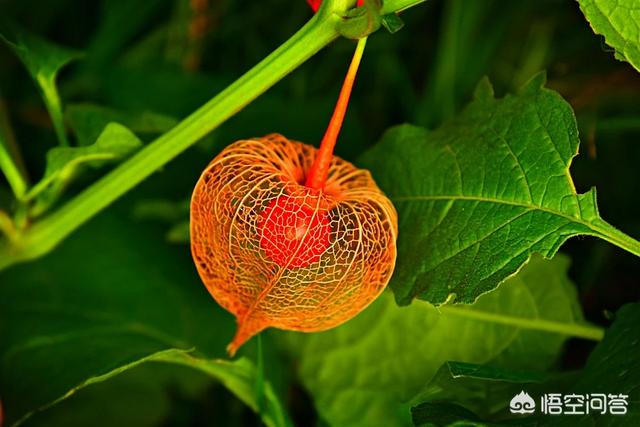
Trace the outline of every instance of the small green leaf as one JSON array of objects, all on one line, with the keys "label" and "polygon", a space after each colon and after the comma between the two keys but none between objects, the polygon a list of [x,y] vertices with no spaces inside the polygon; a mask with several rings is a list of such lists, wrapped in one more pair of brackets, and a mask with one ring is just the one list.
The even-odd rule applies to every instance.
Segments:
[{"label": "small green leaf", "polygon": [[312,334],[283,333],[283,343],[298,358],[300,379],[313,396],[317,410],[330,425],[367,426],[377,425],[392,426],[410,425],[409,403],[431,379],[445,361],[454,360],[471,363],[489,363],[514,369],[545,370],[554,362],[567,335],[573,335],[574,328],[582,326],[582,317],[576,310],[577,305],[575,289],[566,277],[568,262],[563,256],[550,261],[534,258],[519,275],[512,278],[496,291],[482,296],[474,305],[436,308],[420,300],[407,307],[397,307],[390,293],[385,293],[360,315],[342,326],[327,332]]},{"label": "small green leaf", "polygon": [[43,178],[26,194],[25,200],[29,201],[34,200],[35,204],[31,211],[32,216],[38,216],[56,201],[65,188],[74,178],[82,167],[86,166],[94,168],[98,168],[106,164],[118,161],[126,157],[142,146],[141,142],[132,132],[125,127],[117,123],[109,123],[104,129],[94,144],[82,147],[54,147],[47,154],[47,164]]},{"label": "small green leaf", "polygon": [[394,13],[395,14],[389,14],[382,16],[382,20],[381,22],[384,27],[389,33],[393,34],[397,32],[404,27],[404,23],[398,15]]},{"label": "small green leaf", "polygon": [[66,116],[77,137],[78,145],[83,146],[89,145],[96,141],[99,135],[110,122],[116,122],[125,126],[133,132],[139,135],[144,134],[157,134],[165,132],[169,130],[177,124],[177,120],[169,116],[147,111],[133,113],[121,111],[93,104],[71,104],[66,109]]},{"label": "small green leaf", "polygon": [[615,57],[620,60],[624,60],[640,71],[640,17],[640,11],[637,0],[578,0],[582,11],[595,33],[604,36],[606,43],[615,49]]},{"label": "small green leaf", "polygon": [[0,37],[15,53],[23,63],[32,77],[38,85],[42,93],[43,99],[51,117],[60,144],[64,146],[69,145],[66,135],[61,102],[56,85],[56,78],[60,70],[71,61],[80,57],[81,52],[56,45],[29,33],[24,31],[0,26]]},{"label": "small green leaf", "polygon": [[535,252],[550,258],[569,237],[582,234],[600,237],[640,256],[640,244],[603,221],[598,214],[594,189],[582,195],[576,192],[569,170],[573,157],[577,154],[579,142],[575,118],[570,106],[556,93],[543,87],[546,78],[541,74],[529,82],[518,94],[495,100],[489,80],[484,80],[478,87],[474,101],[456,118],[433,132],[407,124],[388,131],[380,143],[363,156],[360,163],[371,170],[380,186],[392,200],[399,214],[398,260],[391,286],[399,304],[409,304],[415,296],[438,305],[455,296],[455,302],[470,303],[518,271]]}]

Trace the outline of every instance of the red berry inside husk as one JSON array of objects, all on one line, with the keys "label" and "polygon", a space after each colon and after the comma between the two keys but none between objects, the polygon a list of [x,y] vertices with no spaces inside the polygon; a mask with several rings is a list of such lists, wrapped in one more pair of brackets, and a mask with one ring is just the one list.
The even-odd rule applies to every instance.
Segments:
[{"label": "red berry inside husk", "polygon": [[283,267],[294,268],[305,267],[317,261],[330,245],[330,222],[328,212],[316,206],[311,206],[309,201],[288,195],[283,195],[271,201],[261,214],[258,228],[261,236],[260,245],[264,250],[268,257]]}]

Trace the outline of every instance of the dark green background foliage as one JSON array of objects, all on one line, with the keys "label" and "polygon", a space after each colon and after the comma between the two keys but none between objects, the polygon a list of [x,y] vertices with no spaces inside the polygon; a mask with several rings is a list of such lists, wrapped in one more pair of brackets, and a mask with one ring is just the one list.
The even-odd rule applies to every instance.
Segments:
[{"label": "dark green background foliage", "polygon": [[[598,0],[581,1],[596,36],[576,2],[559,0],[430,0],[401,14],[405,27],[393,35],[383,30],[370,36],[336,154],[369,169],[397,207],[400,219],[399,258],[390,289],[357,318],[334,330],[313,335],[269,330],[245,346],[234,361],[225,360],[225,346],[233,335],[234,321],[207,293],[192,264],[188,244],[188,199],[201,170],[222,148],[237,139],[275,132],[317,145],[329,119],[354,43],[338,39],[197,144],[74,233],[48,256],[0,271],[0,398],[7,426],[21,421],[30,426],[237,426],[241,425],[380,426],[523,423],[508,414],[509,398],[524,388],[536,396],[549,391],[625,393],[631,395],[627,418],[528,418],[532,425],[562,424],[637,425],[640,414],[639,297],[640,261],[615,245],[625,239],[600,218],[633,236],[640,237],[640,143],[640,82],[638,45],[624,44],[638,35],[622,21],[608,22]],[[45,217],[132,153],[172,127],[280,45],[312,16],[305,1],[63,0],[0,0],[0,65],[0,137],[13,134],[32,184],[45,181],[27,191],[31,221]],[[8,181],[0,180],[0,210],[19,218]],[[38,87],[52,89],[55,75],[60,104],[44,103]],[[27,36],[33,33],[64,49]],[[57,146],[66,139],[73,147]]]}]

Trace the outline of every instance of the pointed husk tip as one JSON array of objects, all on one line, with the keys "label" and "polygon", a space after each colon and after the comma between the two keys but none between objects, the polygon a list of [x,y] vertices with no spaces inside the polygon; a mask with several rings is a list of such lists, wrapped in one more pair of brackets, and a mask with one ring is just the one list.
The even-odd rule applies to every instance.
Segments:
[{"label": "pointed husk tip", "polygon": [[238,326],[232,342],[225,348],[230,357],[234,357],[238,349],[250,339],[261,332],[268,327],[268,325],[252,319],[238,319]]}]

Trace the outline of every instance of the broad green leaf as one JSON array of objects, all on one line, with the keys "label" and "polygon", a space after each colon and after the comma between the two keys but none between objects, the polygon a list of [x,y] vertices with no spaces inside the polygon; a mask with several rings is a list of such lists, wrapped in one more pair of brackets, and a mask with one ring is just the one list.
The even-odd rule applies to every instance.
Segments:
[{"label": "broad green leaf", "polygon": [[53,147],[47,154],[47,164],[43,178],[25,195],[25,200],[35,200],[36,202],[32,211],[32,216],[38,216],[56,201],[64,189],[74,178],[83,166],[97,168],[109,163],[119,161],[138,149],[142,144],[138,138],[127,128],[117,123],[109,123],[104,129],[96,141],[92,145],[80,147]]},{"label": "broad green leaf", "polygon": [[[601,393],[618,395],[623,394],[628,396],[628,412],[625,416],[607,417],[601,417],[602,422],[597,425],[615,426],[640,425],[640,372],[637,356],[640,352],[640,303],[626,305],[617,311],[614,323],[606,332],[603,341],[597,346],[589,357],[581,377],[566,393],[584,394]],[[571,418],[563,418],[563,425],[577,425],[589,422],[591,417],[583,416],[579,419]]]},{"label": "broad green leaf", "polygon": [[[122,373],[109,380],[91,385],[75,393],[63,401],[47,410],[33,415],[23,425],[27,427],[45,426],[50,427],[70,427],[81,426],[104,427],[152,427],[173,425],[167,421],[184,415],[180,404],[197,402],[203,395],[209,396],[208,389],[213,388],[217,393],[210,397],[226,394],[226,390],[214,380],[193,369],[166,363],[146,363]],[[236,406],[244,407],[243,403],[238,401]],[[193,417],[203,416],[196,412]]]},{"label": "broad green leaf", "polygon": [[[544,373],[533,371],[515,371],[499,368],[489,365],[481,365],[452,361],[444,364],[433,378],[427,385],[413,400],[414,402],[435,401],[452,401],[458,403],[464,403],[464,407],[471,410],[480,415],[490,415],[507,407],[515,392],[519,392],[522,386],[545,382],[550,377]],[[526,392],[531,392],[529,387]]]},{"label": "broad green leaf", "polygon": [[312,395],[320,415],[332,426],[397,426],[410,424],[409,403],[431,379],[444,362],[451,360],[473,363],[493,363],[518,369],[544,370],[555,361],[566,335],[583,335],[582,317],[576,311],[576,293],[565,275],[568,264],[567,258],[557,257],[549,262],[535,257],[522,273],[505,283],[497,291],[481,296],[473,306],[444,306],[436,308],[420,300],[407,307],[397,307],[390,292],[385,293],[360,315],[343,326],[330,331],[314,334],[287,333],[283,337],[284,345],[297,356],[300,379]]},{"label": "broad green leaf", "polygon": [[[9,426],[91,384],[106,380],[123,371],[148,361],[161,361],[193,367],[219,380],[253,409],[257,408],[255,367],[245,358],[233,362],[220,359],[233,332],[232,318],[217,306],[197,277],[188,251],[165,245],[157,229],[148,224],[131,222],[113,214],[105,214],[95,219],[53,253],[39,261],[5,270],[0,276],[0,391]],[[268,426],[287,425],[287,418],[269,383],[265,382],[261,392],[266,403],[262,418]],[[130,215],[130,207],[126,206],[126,216]]]},{"label": "broad green leaf", "polygon": [[30,74],[41,90],[44,102],[49,112],[60,144],[64,146],[68,145],[63,118],[62,105],[56,84],[56,79],[60,70],[71,61],[80,57],[80,52],[56,45],[22,30],[17,30],[0,26],[0,38],[11,48],[24,64]]},{"label": "broad green leaf", "polygon": [[[634,357],[637,353],[640,337],[637,326],[640,319],[640,304],[630,304],[623,307],[617,312],[615,322],[590,356],[582,372],[566,374],[560,377],[499,371],[491,368],[457,364],[446,364],[439,374],[416,400],[427,400],[411,409],[415,426],[431,425],[446,426],[471,422],[480,425],[516,425],[561,426],[586,425],[617,426],[638,425],[640,418],[638,406],[640,402],[640,374]],[[584,396],[597,394],[614,395],[626,395],[628,413],[624,415],[616,415],[595,413],[580,415],[551,416],[539,413],[539,408],[535,414],[525,418],[512,415],[505,411],[491,415],[488,406],[494,400],[504,399],[504,406],[508,405],[510,398],[520,390],[524,390],[538,402],[544,393],[576,394]]]},{"label": "broad green leaf", "polygon": [[628,62],[640,72],[640,11],[637,0],[578,0],[581,9],[595,33],[604,36],[606,43],[615,49],[617,58]]},{"label": "broad green leaf", "polygon": [[490,85],[486,79],[479,85],[473,102],[456,118],[433,132],[406,124],[390,130],[375,147],[364,155],[360,163],[372,171],[378,183],[395,205],[399,214],[398,260],[391,286],[400,304],[408,304],[415,297],[437,304],[452,300],[470,304],[480,295],[493,289],[504,280],[517,272],[534,252],[550,258],[568,238],[579,234],[598,236],[640,256],[640,244],[603,221],[598,214],[594,190],[579,195],[576,191],[568,170],[579,146],[575,118],[569,105],[556,93],[543,87],[546,78],[541,74],[528,83],[518,94],[495,99]]},{"label": "broad green leaf", "polygon": [[109,123],[114,122],[120,123],[136,134],[156,134],[165,132],[169,130],[177,124],[177,120],[171,117],[164,115],[147,111],[134,113],[121,111],[93,104],[73,104],[68,106],[65,113],[70,125],[76,133],[78,145],[85,146],[92,144],[97,140],[100,134]]},{"label": "broad green leaf", "polygon": [[[500,419],[512,417],[508,409],[511,399],[521,391],[525,391],[532,396],[538,397],[546,391],[566,389],[576,378],[576,372],[556,373],[546,373],[534,371],[517,371],[500,368],[490,365],[480,365],[457,362],[448,362],[443,365],[435,376],[419,394],[413,399],[413,403],[420,403],[412,408],[414,424],[418,425],[422,423],[417,415],[426,416],[433,420],[441,417],[434,408],[441,402],[456,403],[483,419]],[[423,404],[428,403],[429,411]]]}]

